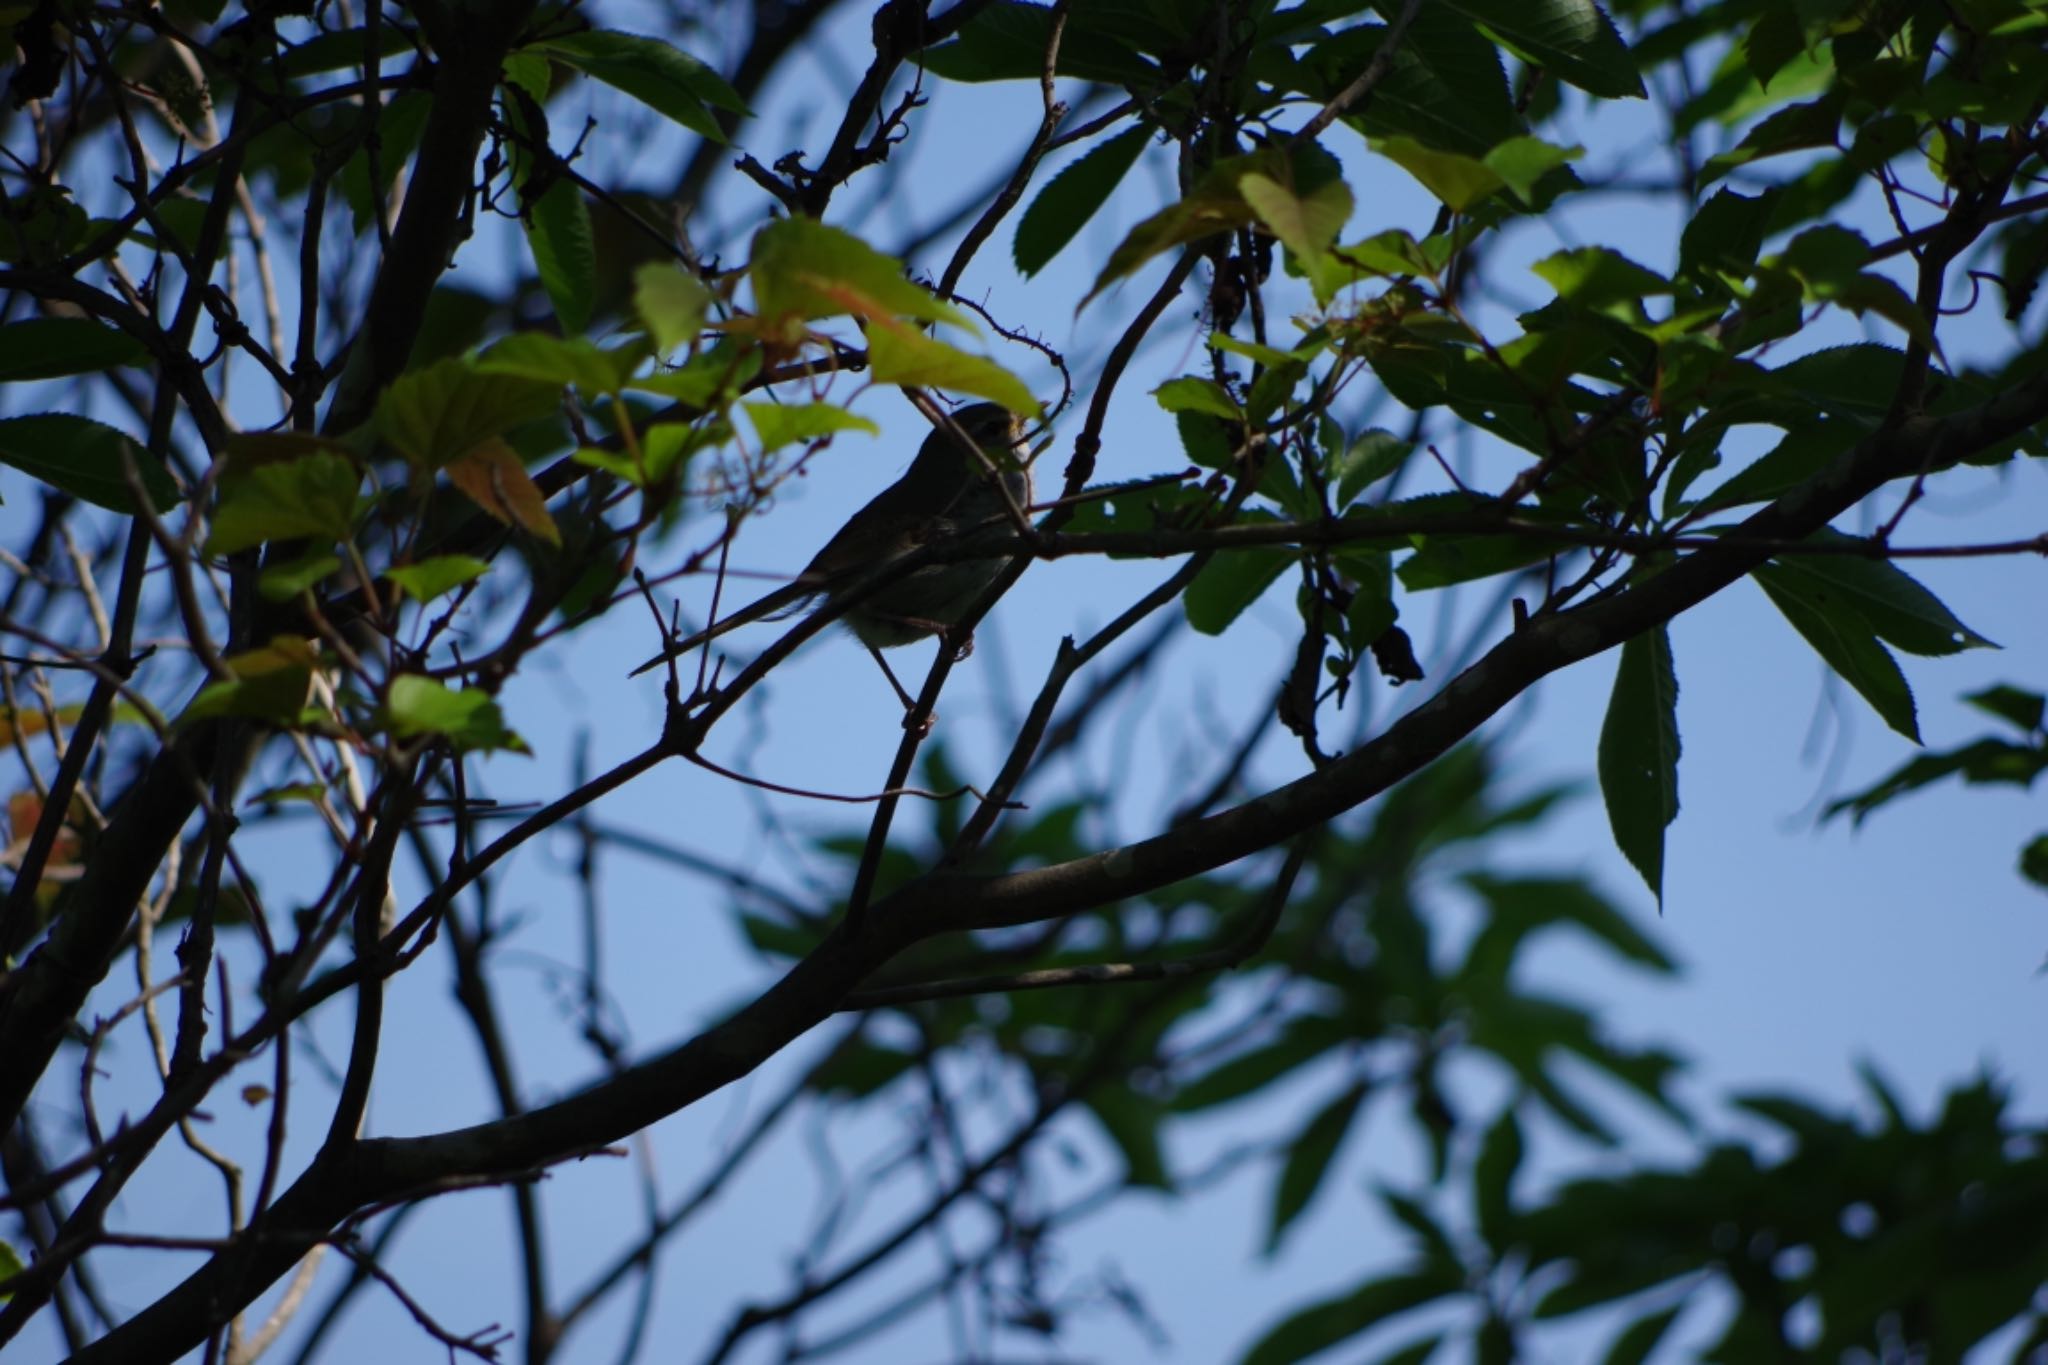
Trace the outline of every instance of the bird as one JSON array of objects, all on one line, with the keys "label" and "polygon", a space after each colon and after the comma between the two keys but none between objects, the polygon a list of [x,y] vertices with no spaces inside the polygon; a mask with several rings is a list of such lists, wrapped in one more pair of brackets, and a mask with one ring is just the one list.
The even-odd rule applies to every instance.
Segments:
[{"label": "bird", "polygon": [[814,599],[823,599],[817,610],[831,610],[853,596],[841,619],[876,659],[908,710],[912,703],[879,652],[943,633],[955,625],[1004,569],[1004,558],[972,559],[926,564],[867,592],[878,570],[931,542],[999,527],[1012,509],[1027,509],[1033,491],[1029,469],[1021,453],[1024,421],[1000,403],[978,403],[959,409],[927,435],[907,472],[847,519],[794,580],[699,632],[672,643],[633,671],[634,677],[743,625],[788,615]]}]

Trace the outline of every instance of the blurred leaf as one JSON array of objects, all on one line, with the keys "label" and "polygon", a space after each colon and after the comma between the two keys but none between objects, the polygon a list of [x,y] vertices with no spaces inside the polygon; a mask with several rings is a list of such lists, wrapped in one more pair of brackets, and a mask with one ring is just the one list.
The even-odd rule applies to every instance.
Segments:
[{"label": "blurred leaf", "polygon": [[180,726],[215,717],[232,716],[263,720],[282,725],[295,723],[309,700],[313,670],[318,662],[315,642],[302,637],[278,636],[268,645],[223,658],[222,662],[233,677],[204,687],[178,719]]},{"label": "blurred leaf", "polygon": [[502,440],[493,439],[472,449],[470,453],[444,466],[451,482],[488,515],[506,525],[514,526],[551,545],[560,546],[561,535],[546,507],[545,496],[531,478],[516,452]]},{"label": "blurred leaf", "polygon": [[607,351],[582,338],[564,338],[530,330],[507,337],[488,348],[474,361],[474,372],[483,375],[507,375],[546,383],[558,388],[575,387],[589,400],[623,389],[626,377],[647,357],[645,344],[629,344]]},{"label": "blurred leaf", "polygon": [[2010,722],[2023,732],[2029,734],[2042,730],[2045,707],[2048,703],[2042,694],[2004,684],[1999,684],[1978,692],[1964,695],[1963,701],[1986,713]]},{"label": "blurred leaf", "polygon": [[1170,1105],[1176,1113],[1190,1113],[1242,1099],[1286,1078],[1299,1068],[1320,1059],[1349,1035],[1336,1021],[1318,1015],[1290,1019],[1280,1039],[1235,1056],[1181,1086]]},{"label": "blurred leaf", "polygon": [[1499,173],[1477,158],[1431,147],[1404,135],[1370,140],[1371,151],[1399,165],[1449,208],[1462,212],[1504,186],[1506,182]]},{"label": "blurred leaf", "polygon": [[1624,643],[1599,742],[1598,765],[1603,796],[1616,844],[1642,876],[1661,906],[1665,830],[1678,815],[1678,766],[1681,749],[1677,725],[1677,685],[1667,630],[1661,625]]},{"label": "blurred leaf", "polygon": [[1662,1338],[1683,1310],[1683,1303],[1640,1318],[1618,1335],[1603,1360],[1603,1365],[1640,1365],[1649,1358]]},{"label": "blurred leaf", "polygon": [[0,325],[0,384],[99,372],[139,362],[146,356],[145,348],[128,334],[84,318],[33,318]]},{"label": "blurred leaf", "polygon": [[1531,136],[1519,136],[1505,141],[1488,151],[1482,159],[1485,166],[1492,171],[1527,205],[1534,205],[1537,195],[1537,184],[1546,175],[1571,161],[1583,157],[1585,150],[1582,146],[1560,147]]},{"label": "blurred leaf", "polygon": [[529,45],[525,50],[541,52],[629,95],[683,127],[715,142],[726,142],[724,134],[704,106],[708,103],[740,115],[750,111],[717,71],[660,39],[625,32],[594,30],[546,39]]},{"label": "blurred leaf", "polygon": [[741,403],[755,429],[763,452],[773,451],[795,443],[812,441],[844,431],[856,430],[879,436],[880,428],[872,421],[832,404],[781,404],[765,402]]},{"label": "blurred leaf", "polygon": [[487,562],[468,555],[452,554],[433,557],[413,564],[385,569],[383,576],[397,585],[409,597],[418,602],[431,601],[456,588],[482,576],[491,568]]},{"label": "blurred leaf", "polygon": [[1512,1105],[1504,1108],[1495,1123],[1489,1127],[1473,1169],[1473,1204],[1479,1228],[1488,1245],[1497,1255],[1506,1251],[1510,1244],[1515,1218],[1512,1184],[1524,1156],[1524,1139]]},{"label": "blurred leaf", "polygon": [[665,355],[696,340],[713,296],[701,281],[671,262],[648,262],[634,272],[633,310],[646,328],[658,354]]},{"label": "blurred leaf", "polygon": [[159,460],[119,430],[87,418],[61,412],[0,419],[0,462],[78,498],[116,512],[132,513],[138,510],[126,473],[132,467],[146,495],[159,512],[178,502],[178,492]]},{"label": "blurred leaf", "polygon": [[2037,836],[2022,848],[2018,865],[2021,874],[2038,885],[2048,889],[2048,833]]},{"label": "blurred leaf", "polygon": [[1630,53],[1608,15],[1592,0],[1444,0],[1447,5],[1469,17],[1519,56],[1593,95],[1611,98],[1642,98],[1647,94]]},{"label": "blurred leaf", "polygon": [[1351,1291],[1318,1302],[1287,1317],[1260,1338],[1243,1356],[1243,1365],[1295,1365],[1318,1352],[1346,1341],[1407,1311],[1463,1291],[1462,1275],[1452,1275],[1441,1269],[1430,1269],[1367,1280]]},{"label": "blurred leaf", "polygon": [[1289,1226],[1302,1213],[1315,1194],[1355,1117],[1363,1111],[1371,1088],[1361,1080],[1346,1089],[1312,1116],[1290,1144],[1275,1187],[1264,1251],[1269,1257],[1277,1250]]},{"label": "blurred leaf", "polygon": [[447,737],[459,750],[531,752],[524,741],[505,726],[503,715],[494,698],[479,688],[452,690],[436,680],[409,673],[392,678],[382,720],[397,738],[412,738],[432,734]]},{"label": "blurred leaf", "polygon": [[349,538],[353,531],[361,472],[345,457],[323,451],[293,460],[260,464],[222,479],[221,501],[213,516],[205,547],[208,554],[229,554],[265,543],[307,538],[328,544]]},{"label": "blurred leaf", "polygon": [[1092,1088],[1084,1103],[1125,1158],[1127,1185],[1164,1190],[1172,1189],[1170,1175],[1159,1145],[1159,1126],[1165,1110],[1159,1104],[1124,1086],[1105,1085]]},{"label": "blurred leaf", "polygon": [[1831,802],[1823,813],[1823,820],[1847,812],[1857,826],[1874,811],[1901,796],[1952,775],[1960,775],[1970,784],[2008,784],[2026,788],[2048,767],[2048,748],[2023,746],[1987,737],[1953,750],[1916,756],[1862,792]]},{"label": "blurred leaf", "polygon": [[1013,243],[1014,263],[1025,276],[1036,275],[1081,230],[1109,198],[1148,145],[1154,130],[1142,123],[1096,146],[1050,179],[1020,218]]},{"label": "blurred leaf", "polygon": [[311,589],[342,568],[340,559],[317,542],[307,553],[295,559],[263,566],[258,579],[258,592],[265,600],[276,602],[289,600]]},{"label": "blurred leaf", "polygon": [[515,375],[483,373],[462,358],[449,358],[398,377],[380,399],[377,411],[378,430],[395,449],[422,468],[436,469],[468,454],[483,443],[523,425],[557,413],[561,397],[555,384]]}]

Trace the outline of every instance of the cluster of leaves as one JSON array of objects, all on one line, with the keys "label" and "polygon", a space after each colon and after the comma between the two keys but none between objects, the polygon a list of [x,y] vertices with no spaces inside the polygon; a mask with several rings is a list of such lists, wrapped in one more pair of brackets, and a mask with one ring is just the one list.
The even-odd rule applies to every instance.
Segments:
[{"label": "cluster of leaves", "polygon": [[[1526,1152],[1522,1124],[1510,1107],[1485,1130],[1462,1174],[1462,1198],[1379,1190],[1380,1201],[1413,1239],[1406,1263],[1282,1321],[1246,1355],[1247,1365],[1277,1365],[1394,1325],[1408,1312],[1456,1306],[1464,1328],[1418,1335],[1376,1359],[1420,1363],[1453,1335],[1467,1336],[1477,1361],[1518,1360],[1542,1326],[1596,1311],[1626,1319],[1601,1358],[1613,1365],[1648,1360],[1661,1344],[1693,1336],[1692,1358],[1707,1360],[1959,1359],[1996,1336],[2011,1360],[2031,1358],[2048,1340],[2038,1289],[2048,1278],[2048,1132],[2014,1121],[2006,1092],[1988,1078],[1956,1087],[1927,1122],[1918,1123],[1873,1071],[1864,1077],[1880,1120],[1874,1126],[1784,1095],[1749,1095],[1734,1101],[1735,1116],[1767,1126],[1761,1141],[1713,1143],[1690,1164],[1576,1179],[1529,1194],[1515,1190]],[[1430,1204],[1461,1206],[1463,1215],[1448,1220]]]}]

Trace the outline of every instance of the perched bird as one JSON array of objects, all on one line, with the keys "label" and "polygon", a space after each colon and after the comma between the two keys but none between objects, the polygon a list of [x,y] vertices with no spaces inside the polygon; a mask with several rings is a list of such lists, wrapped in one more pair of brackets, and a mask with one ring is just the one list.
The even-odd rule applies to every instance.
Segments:
[{"label": "perched bird", "polygon": [[[785,615],[817,597],[820,610],[831,609],[869,584],[877,570],[931,542],[978,531],[1004,531],[1011,507],[1028,508],[1032,480],[1022,457],[1023,422],[1000,404],[980,403],[961,409],[926,437],[908,471],[845,521],[794,581],[697,633],[674,643],[633,671],[635,676],[740,626]],[[992,558],[926,564],[866,594],[845,610],[842,620],[878,660],[908,708],[910,701],[878,653],[944,632],[956,623],[999,575],[1005,560]]]}]

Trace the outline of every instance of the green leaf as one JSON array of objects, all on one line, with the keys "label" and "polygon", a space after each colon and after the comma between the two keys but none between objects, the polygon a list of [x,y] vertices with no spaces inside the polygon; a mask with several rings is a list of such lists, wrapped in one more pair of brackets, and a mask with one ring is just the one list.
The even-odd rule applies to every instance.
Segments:
[{"label": "green leaf", "polygon": [[2009,722],[2025,733],[2032,733],[2043,729],[2044,709],[2048,709],[2048,697],[2002,683],[1978,692],[1964,695],[1962,700],[1981,711]]},{"label": "green leaf", "polygon": [[781,404],[765,402],[741,403],[754,427],[764,452],[801,442],[807,442],[848,430],[856,430],[879,436],[880,428],[872,421],[831,404]]},{"label": "green leaf", "polygon": [[1866,699],[1890,727],[1918,744],[1919,738],[1912,692],[1894,660],[1879,642],[1870,624],[1842,596],[1823,590],[1816,596],[1816,585],[1808,576],[1784,574],[1772,563],[1757,569],[1754,578],[1774,604],[1830,668]]},{"label": "green leaf", "polygon": [[307,538],[328,544],[351,536],[361,475],[354,463],[342,456],[321,451],[298,459],[266,463],[235,473],[223,480],[219,507],[214,514],[205,547],[208,554],[230,554],[265,543]]},{"label": "green leaf", "polygon": [[117,512],[132,513],[138,509],[125,473],[131,465],[151,503],[160,512],[178,502],[179,492],[160,462],[121,431],[96,421],[64,412],[0,419],[0,462],[86,501]]},{"label": "green leaf", "polygon": [[139,362],[147,355],[143,345],[125,333],[84,318],[40,318],[0,325],[0,384],[97,372]]},{"label": "green leaf", "polygon": [[201,691],[176,722],[182,726],[213,717],[234,716],[287,725],[297,722],[308,701],[317,657],[312,640],[281,635],[265,646],[222,659],[232,677],[212,684]]},{"label": "green leaf", "polygon": [[0,1303],[6,1302],[11,1296],[12,1291],[7,1287],[7,1281],[20,1274],[25,1270],[26,1266],[12,1245],[0,1238]]},{"label": "green leaf", "polygon": [[727,138],[704,106],[708,103],[737,114],[748,114],[747,106],[719,74],[703,63],[658,38],[617,31],[597,30],[531,43],[526,50],[542,52],[630,96],[678,124],[710,140],[724,143]]},{"label": "green leaf", "polygon": [[2023,876],[2044,888],[2048,888],[2048,833],[2037,836],[2022,848],[2017,868]]},{"label": "green leaf", "polygon": [[1644,297],[1673,293],[1671,282],[1613,250],[1595,246],[1562,251],[1535,263],[1530,269],[1554,288],[1559,296],[1590,310],[1604,311],[1620,303],[1639,304]]},{"label": "green leaf", "polygon": [[1127,1087],[1101,1086],[1091,1089],[1085,1103],[1123,1155],[1126,1163],[1126,1185],[1166,1190],[1171,1189],[1171,1180],[1159,1143],[1159,1129],[1163,1106]]},{"label": "green leaf", "polygon": [[474,363],[476,373],[486,375],[505,375],[534,380],[557,388],[576,387],[587,399],[620,391],[626,377],[645,356],[645,344],[606,351],[579,337],[564,338],[530,330],[506,337],[481,354]]},{"label": "green leaf", "polygon": [[[1971,648],[1997,648],[1992,642],[1968,628],[1916,580],[1888,560],[1857,554],[1822,553],[1782,555],[1772,561],[1771,570],[1779,582],[1799,582],[1808,598],[1817,604],[1842,603],[1861,617],[1878,637],[1909,653],[1935,658]],[[1825,528],[1809,537],[1810,543],[1849,544],[1850,538]]]},{"label": "green leaf", "polygon": [[490,694],[476,687],[455,691],[436,680],[409,673],[392,678],[382,719],[396,737],[410,738],[433,734],[445,736],[464,751],[509,750],[524,753],[530,752],[525,742],[505,726],[502,712]]},{"label": "green leaf", "polygon": [[1469,17],[1519,56],[1593,95],[1611,98],[1640,98],[1647,95],[1632,56],[1609,17],[1591,0],[1444,0],[1445,4]]},{"label": "green leaf", "polygon": [[485,574],[491,566],[485,561],[468,555],[453,554],[428,558],[413,564],[386,569],[382,576],[393,582],[409,597],[418,602],[430,601]]},{"label": "green leaf", "polygon": [[1966,783],[1978,785],[2005,784],[2028,788],[2048,766],[2048,749],[1984,737],[1951,751],[1917,755],[1864,791],[1831,802],[1822,814],[1825,820],[1847,811],[1858,826],[1872,813],[1901,796],[1953,775],[1960,775]]},{"label": "green leaf", "polygon": [[1337,468],[1339,509],[1348,507],[1373,484],[1397,471],[1404,464],[1414,448],[1413,443],[1406,441],[1383,429],[1373,428],[1361,433],[1345,450]]},{"label": "green leaf", "polygon": [[1681,234],[1680,255],[1681,271],[1704,281],[1724,275],[1740,279],[1750,275],[1767,234],[1781,192],[1773,189],[1751,198],[1723,188],[1701,207]]},{"label": "green leaf", "polygon": [[1056,174],[1036,196],[1019,221],[1013,244],[1013,257],[1020,272],[1027,276],[1036,274],[1081,230],[1109,198],[1147,146],[1153,130],[1142,124],[1100,144]]},{"label": "green leaf", "polygon": [[1599,741],[1598,770],[1610,824],[1618,847],[1644,878],[1661,907],[1664,833],[1679,811],[1677,772],[1681,748],[1676,717],[1677,685],[1667,630],[1663,625],[1625,642]]},{"label": "green leaf", "polygon": [[1291,1020],[1278,1040],[1232,1058],[1183,1086],[1174,1097],[1171,1106],[1176,1113],[1190,1113],[1238,1100],[1258,1092],[1325,1056],[1348,1037],[1341,1026],[1326,1017],[1310,1015]]},{"label": "green leaf", "polygon": [[1361,1080],[1346,1089],[1310,1118],[1290,1145],[1276,1184],[1264,1250],[1269,1257],[1277,1249],[1288,1227],[1304,1210],[1322,1182],[1339,1146],[1369,1094],[1369,1086]]},{"label": "green leaf", "polygon": [[1152,391],[1160,407],[1170,412],[1192,411],[1205,413],[1233,422],[1243,422],[1244,411],[1220,385],[1211,380],[1197,376],[1185,376],[1167,381]]},{"label": "green leaf", "polygon": [[696,340],[713,295],[696,276],[669,262],[650,262],[639,267],[634,274],[633,306],[659,354],[665,355]]},{"label": "green leaf", "polygon": [[1617,1336],[1604,1359],[1603,1365],[1640,1365],[1648,1359],[1665,1333],[1675,1321],[1685,1306],[1681,1303],[1639,1319]]},{"label": "green leaf", "polygon": [[1448,207],[1461,213],[1507,184],[1502,176],[1482,161],[1469,156],[1437,149],[1405,136],[1369,139],[1370,150],[1398,164]]},{"label": "green leaf", "polygon": [[1239,192],[1263,224],[1297,257],[1308,259],[1318,256],[1334,241],[1355,208],[1353,194],[1340,178],[1332,178],[1303,193],[1254,170],[1239,177]]},{"label": "green leaf", "polygon": [[[1052,12],[1048,6],[1013,0],[981,5],[952,41],[924,50],[919,57],[925,68],[950,80],[973,82],[1040,79],[1051,34]],[[1135,52],[1121,35],[1091,21],[1096,10],[1112,8],[1098,0],[1096,4],[1076,6],[1070,12],[1057,57],[1056,74],[1083,80],[1150,89],[1158,85],[1158,67]]]},{"label": "green leaf", "polygon": [[342,567],[339,557],[316,545],[310,552],[292,561],[264,566],[258,578],[258,591],[265,600],[276,602],[289,600],[314,587]]},{"label": "green leaf", "polygon": [[995,362],[957,350],[904,324],[878,321],[868,331],[870,373],[876,382],[946,389],[995,401],[1019,414],[1029,416],[1040,411],[1036,400],[1022,381]]},{"label": "green leaf", "polygon": [[578,188],[566,178],[556,179],[537,199],[527,205],[522,222],[539,277],[565,334],[579,335],[589,326],[597,269],[595,240],[588,209]]},{"label": "green leaf", "polygon": [[1462,1276],[1447,1268],[1434,1267],[1367,1281],[1350,1291],[1324,1300],[1290,1315],[1260,1338],[1243,1357],[1242,1365],[1298,1365],[1318,1352],[1357,1336],[1400,1314],[1463,1290]]},{"label": "green leaf", "polygon": [[1492,171],[1527,205],[1535,204],[1537,182],[1552,171],[1586,154],[1583,146],[1560,147],[1531,136],[1519,136],[1510,139],[1489,150],[1483,158],[1483,164]]},{"label": "green leaf", "polygon": [[959,310],[938,300],[930,291],[906,278],[902,264],[845,231],[799,216],[776,221],[761,229],[754,238],[749,270],[759,314],[774,329],[809,320],[846,314],[879,320],[893,316],[952,323],[974,331],[972,322]]},{"label": "green leaf", "polygon": [[1514,1218],[1512,1185],[1524,1154],[1524,1140],[1514,1109],[1511,1104],[1503,1110],[1484,1138],[1473,1168],[1474,1207],[1479,1228],[1488,1245],[1497,1254],[1507,1251]]},{"label": "green leaf", "polygon": [[379,401],[376,418],[383,438],[415,464],[432,470],[467,455],[486,440],[558,412],[561,394],[554,384],[511,374],[485,374],[463,358],[453,357],[398,377]]},{"label": "green leaf", "polygon": [[[1190,625],[1203,634],[1220,635],[1274,583],[1297,559],[1296,554],[1286,549],[1223,550],[1207,562],[1184,591],[1183,606]],[[1248,513],[1240,518],[1241,522],[1274,520],[1263,513]]]}]

